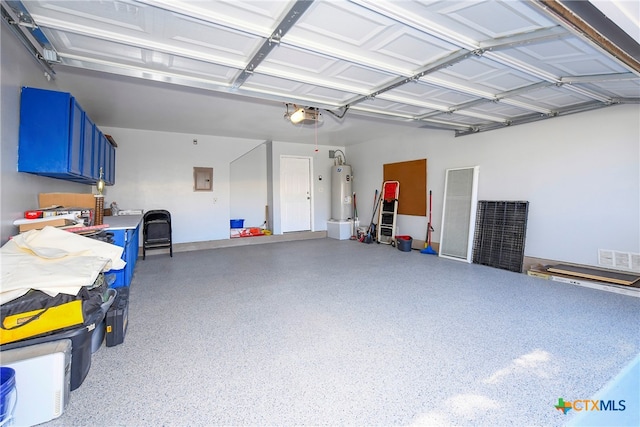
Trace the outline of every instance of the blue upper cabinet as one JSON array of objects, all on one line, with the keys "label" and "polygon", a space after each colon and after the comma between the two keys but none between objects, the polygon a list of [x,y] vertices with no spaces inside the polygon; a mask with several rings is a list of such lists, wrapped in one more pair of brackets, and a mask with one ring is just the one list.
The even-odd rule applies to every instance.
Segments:
[{"label": "blue upper cabinet", "polygon": [[[115,183],[115,148],[108,143],[102,134],[71,94],[62,92],[27,87],[23,87],[21,95],[18,160],[18,171],[94,185],[99,178],[100,166],[105,169],[105,181],[109,184]],[[104,152],[106,148],[103,141],[112,148],[112,160],[106,159]],[[112,162],[104,164],[105,160]],[[107,173],[111,174],[107,180]]]}]

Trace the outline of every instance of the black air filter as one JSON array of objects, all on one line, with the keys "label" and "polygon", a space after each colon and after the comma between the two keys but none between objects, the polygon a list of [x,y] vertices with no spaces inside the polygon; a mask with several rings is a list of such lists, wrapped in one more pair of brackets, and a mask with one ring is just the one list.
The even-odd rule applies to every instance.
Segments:
[{"label": "black air filter", "polygon": [[485,265],[516,272],[522,272],[528,211],[528,201],[479,201],[477,211],[473,253],[473,263]]}]

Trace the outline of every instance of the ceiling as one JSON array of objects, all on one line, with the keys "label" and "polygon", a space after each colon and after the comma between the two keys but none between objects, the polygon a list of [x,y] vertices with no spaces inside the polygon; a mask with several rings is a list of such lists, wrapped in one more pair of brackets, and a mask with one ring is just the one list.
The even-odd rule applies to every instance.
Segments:
[{"label": "ceiling", "polygon": [[284,121],[285,103],[319,109],[322,119],[315,133],[331,133],[345,140],[408,128],[432,128],[448,130],[459,136],[625,103],[640,103],[640,7],[636,1],[608,2],[607,16],[621,23],[616,14],[632,24],[623,31],[594,6],[600,2],[510,1],[253,0],[205,1],[152,0],[148,1],[84,1],[32,0],[20,2],[2,0],[3,18],[28,40],[48,75],[61,81],[84,104],[83,98],[103,101],[103,107],[93,107],[92,119],[102,125],[179,131],[196,130],[268,139],[300,134],[294,125]]}]

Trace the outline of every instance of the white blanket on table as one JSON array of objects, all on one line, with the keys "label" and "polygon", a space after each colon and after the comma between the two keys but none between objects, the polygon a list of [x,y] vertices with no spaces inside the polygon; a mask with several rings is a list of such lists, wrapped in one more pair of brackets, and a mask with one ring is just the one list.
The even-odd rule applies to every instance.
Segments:
[{"label": "white blanket on table", "polygon": [[15,236],[0,248],[0,304],[6,303],[23,295],[31,289],[38,289],[52,296],[62,293],[76,295],[82,286],[91,286],[100,272],[121,269],[127,264],[121,259],[123,248],[112,244],[89,238],[48,226],[41,230],[34,230]]}]

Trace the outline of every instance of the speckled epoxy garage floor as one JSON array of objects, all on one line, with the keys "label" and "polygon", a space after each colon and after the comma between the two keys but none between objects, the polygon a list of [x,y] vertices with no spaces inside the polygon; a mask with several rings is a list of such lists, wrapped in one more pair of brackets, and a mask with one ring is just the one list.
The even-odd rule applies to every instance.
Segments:
[{"label": "speckled epoxy garage floor", "polygon": [[[571,411],[566,415],[554,408],[561,396],[565,400],[589,399],[640,353],[640,298],[595,290],[413,252],[401,252],[389,246],[328,239],[318,239],[179,253],[151,255],[138,262],[131,288],[128,333],[122,346],[100,348],[93,356],[91,369],[82,386],[73,392],[66,413],[46,426],[159,425],[562,425],[576,416]],[[614,400],[627,399],[624,423],[640,408],[637,396],[610,396]]]}]

